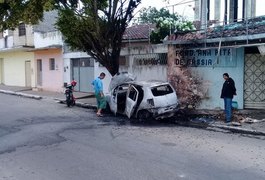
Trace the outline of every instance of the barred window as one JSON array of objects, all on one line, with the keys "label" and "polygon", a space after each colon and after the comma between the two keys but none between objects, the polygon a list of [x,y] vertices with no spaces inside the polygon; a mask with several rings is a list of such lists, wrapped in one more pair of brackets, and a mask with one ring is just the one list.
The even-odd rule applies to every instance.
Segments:
[{"label": "barred window", "polygon": [[26,28],[24,23],[20,23],[18,28],[19,34],[19,36],[25,36],[26,34]]},{"label": "barred window", "polygon": [[50,58],[49,61],[49,69],[51,70],[55,70],[55,59],[54,58]]}]

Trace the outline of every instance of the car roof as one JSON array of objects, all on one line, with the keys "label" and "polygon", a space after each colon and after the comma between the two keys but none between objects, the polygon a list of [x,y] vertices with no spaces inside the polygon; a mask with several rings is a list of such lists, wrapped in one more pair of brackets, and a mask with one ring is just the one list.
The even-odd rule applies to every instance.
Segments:
[{"label": "car roof", "polygon": [[168,82],[156,80],[149,80],[147,81],[134,81],[128,82],[126,83],[131,84],[138,85],[144,87],[152,87],[157,86],[170,84]]}]

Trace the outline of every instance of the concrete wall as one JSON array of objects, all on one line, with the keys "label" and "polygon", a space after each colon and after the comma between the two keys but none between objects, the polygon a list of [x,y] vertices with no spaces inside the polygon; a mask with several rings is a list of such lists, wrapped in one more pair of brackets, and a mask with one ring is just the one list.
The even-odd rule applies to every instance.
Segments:
[{"label": "concrete wall", "polygon": [[14,35],[14,46],[34,46],[34,40],[33,27],[30,25],[26,25],[26,35],[24,36],[19,36],[19,32],[17,27],[14,31],[13,37]]},{"label": "concrete wall", "polygon": [[234,80],[236,85],[237,91],[237,96],[233,99],[238,102],[239,109],[243,109],[243,95],[244,73],[244,52],[243,48],[235,49],[222,49],[218,60],[217,56],[216,49],[208,50],[204,53],[203,51],[196,50],[192,50],[187,53],[180,53],[183,51],[175,49],[171,46],[169,54],[169,73],[168,71],[169,81],[174,85],[178,92],[177,92],[181,98],[183,104],[187,103],[187,105],[193,103],[192,100],[196,101],[196,98],[199,97],[200,101],[196,104],[196,108],[201,109],[219,109],[223,108],[223,101],[220,97],[222,86],[224,81],[222,76],[226,71]]},{"label": "concrete wall", "polygon": [[[156,80],[167,81],[167,68],[166,64],[162,65],[156,64],[152,64],[154,59],[159,60],[158,54],[166,54],[168,50],[167,45],[160,44],[158,45],[154,45],[148,46],[150,45],[138,46],[123,48],[121,51],[121,56],[122,56],[126,57],[126,61],[127,61],[126,65],[120,65],[119,71],[122,72],[128,72],[136,76],[136,80]],[[104,80],[105,84],[104,85],[104,91],[108,93],[108,87],[111,80],[111,76],[105,67],[100,66],[97,62],[95,65],[95,77],[97,77],[100,73],[101,72],[105,72],[107,76]],[[140,57],[141,61],[146,61],[146,63],[143,63],[139,64],[138,62]],[[166,59],[164,59],[165,61],[166,63]],[[165,58],[167,58],[166,55]]]},{"label": "concrete wall", "polygon": [[[128,62],[126,66],[120,66],[120,72],[125,71],[126,71],[133,74],[137,77],[136,80],[157,80],[166,81],[167,79],[167,68],[166,63],[167,56],[159,56],[162,54],[166,54],[168,50],[167,46],[162,44],[157,44],[159,45],[153,45],[149,46],[149,45],[133,47],[123,48],[121,52],[121,56],[125,56],[126,57]],[[165,63],[161,65],[160,60],[164,62],[165,62]]]},{"label": "concrete wall", "polygon": [[14,44],[14,41],[13,36],[8,36],[6,37],[7,39],[7,45],[5,48],[5,38],[1,38],[0,41],[0,50],[5,49],[12,48]]},{"label": "concrete wall", "polygon": [[[42,86],[38,88],[49,91],[63,92],[63,69],[64,71],[63,65],[63,61],[62,50],[60,49],[49,49],[51,50],[36,51],[35,54],[35,69],[37,69],[37,60],[40,59],[42,60]],[[55,70],[50,70],[49,60],[50,58],[54,58],[55,60]]]},{"label": "concrete wall", "polygon": [[4,68],[3,77],[2,77],[4,85],[17,86],[25,86],[25,73],[26,75],[25,68],[25,62],[27,61],[31,61],[31,78],[32,86],[34,86],[34,63],[33,61],[34,57],[34,53],[32,52],[17,52],[13,51],[15,52],[11,52],[1,53],[0,55],[0,59],[3,59],[3,64],[2,64]]},{"label": "concrete wall", "polygon": [[57,45],[63,45],[62,36],[60,32],[58,31],[54,31],[52,32],[42,33],[34,32],[34,42],[35,48],[48,47],[46,46]]}]

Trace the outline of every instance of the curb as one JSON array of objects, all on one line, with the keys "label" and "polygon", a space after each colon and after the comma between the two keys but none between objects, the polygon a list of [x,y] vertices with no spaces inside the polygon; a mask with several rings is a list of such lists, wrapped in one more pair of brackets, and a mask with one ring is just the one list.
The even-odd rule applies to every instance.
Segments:
[{"label": "curb", "polygon": [[265,132],[263,131],[253,130],[239,127],[223,125],[219,124],[209,123],[197,123],[183,122],[177,121],[176,124],[192,127],[203,128],[205,129],[210,128],[216,128],[226,130],[231,132],[234,133],[248,134],[253,135],[265,136]]},{"label": "curb", "polygon": [[228,130],[235,133],[242,133],[247,134],[258,135],[265,136],[265,132],[262,131],[252,130],[244,128],[230,126],[222,125],[218,125],[210,124],[212,125],[208,125],[208,127],[220,128],[221,129]]},{"label": "curb", "polygon": [[42,99],[42,97],[40,96],[28,94],[24,93],[11,91],[7,90],[0,90],[0,94],[1,93],[12,95],[20,96],[24,97],[38,100]]},{"label": "curb", "polygon": [[[75,106],[89,109],[97,109],[97,106],[95,105],[85,103],[77,102],[76,102]],[[66,104],[65,100],[56,98],[53,99],[59,102],[57,103]]]}]

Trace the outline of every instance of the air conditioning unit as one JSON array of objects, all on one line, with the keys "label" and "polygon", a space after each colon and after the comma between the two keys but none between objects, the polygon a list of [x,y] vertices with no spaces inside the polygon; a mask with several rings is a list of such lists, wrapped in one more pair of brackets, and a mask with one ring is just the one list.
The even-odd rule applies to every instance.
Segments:
[{"label": "air conditioning unit", "polygon": [[258,46],[259,51],[262,56],[265,56],[265,45],[262,45]]}]

